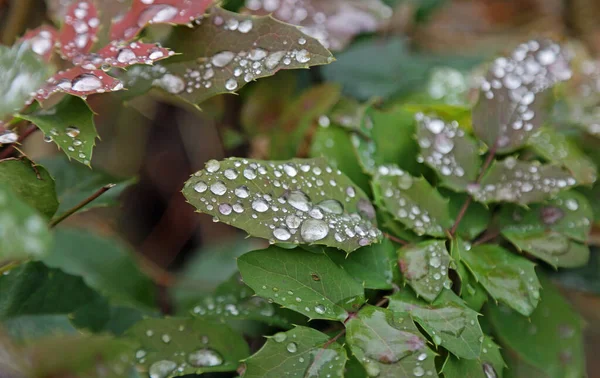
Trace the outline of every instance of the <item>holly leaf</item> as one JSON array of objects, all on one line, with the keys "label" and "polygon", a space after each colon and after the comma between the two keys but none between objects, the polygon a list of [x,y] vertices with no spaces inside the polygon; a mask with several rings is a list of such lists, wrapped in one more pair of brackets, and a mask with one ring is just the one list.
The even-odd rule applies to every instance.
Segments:
[{"label": "holly leaf", "polygon": [[542,127],[530,137],[528,144],[537,154],[550,161],[558,165],[565,167],[575,179],[578,184],[589,185],[593,184],[597,178],[597,167],[595,163],[581,151],[577,144],[565,135],[550,127]]},{"label": "holly leaf", "polygon": [[343,321],[347,319],[349,311],[355,312],[365,301],[363,286],[333,262],[326,255],[300,250],[290,251],[277,247],[271,247],[264,250],[250,252],[238,258],[238,267],[244,281],[249,286],[260,296],[307,316],[311,319],[322,319]]},{"label": "holly leaf", "polygon": [[481,165],[478,146],[475,140],[465,133],[459,126],[457,121],[447,122],[439,118],[427,116],[418,112],[415,117],[417,121],[417,139],[420,147],[423,161],[435,170],[442,179],[442,184],[456,191],[466,191],[467,186],[477,180]]},{"label": "holly leaf", "polygon": [[8,159],[0,161],[0,182],[4,183],[14,193],[18,195],[23,201],[49,219],[55,214],[58,208],[58,202],[55,189],[55,182],[45,168],[32,162],[29,159],[23,158],[21,159]]},{"label": "holly leaf", "polygon": [[518,256],[496,245],[479,245],[468,250],[464,248],[461,252],[461,258],[473,275],[476,281],[480,283],[493,298],[506,304],[525,316],[529,316],[536,308],[540,299],[540,285],[534,269],[535,264],[523,257]]},{"label": "holly leaf", "polygon": [[311,328],[298,326],[286,332],[280,332],[268,338],[266,344],[257,352],[245,361],[246,368],[243,378],[277,378],[285,376],[292,371],[307,377],[324,377],[328,375],[332,377],[342,377],[344,373],[344,368],[348,359],[344,347],[336,342],[330,343],[328,336]]},{"label": "holly leaf", "polygon": [[226,325],[211,322],[201,319],[191,319],[170,318],[166,319],[147,319],[137,323],[125,333],[125,338],[139,344],[135,356],[138,365],[143,367],[151,377],[173,377],[211,372],[221,372],[236,371],[240,361],[249,355],[249,350],[245,340]]},{"label": "holly leaf", "polygon": [[202,212],[212,215],[221,221],[247,231],[250,235],[267,239],[276,242],[318,244],[336,247],[348,252],[379,241],[381,233],[373,224],[375,212],[367,196],[338,170],[332,169],[325,159],[294,159],[286,161],[264,161],[234,158],[222,161],[210,160],[203,171],[197,172],[184,186],[183,193],[189,202]]},{"label": "holly leaf", "polygon": [[123,83],[119,80],[114,78],[101,70],[88,70],[79,66],[59,72],[48,80],[47,83],[35,92],[35,97],[28,100],[27,104],[32,103],[34,99],[42,102],[55,93],[65,93],[86,99],[88,95],[103,93],[120,91],[124,89]]},{"label": "holly leaf", "polygon": [[182,55],[170,59],[167,63],[146,69],[129,70],[124,80],[127,87],[137,92],[150,89],[150,83],[192,104],[198,104],[208,98],[221,93],[233,93],[255,79],[270,76],[282,69],[296,69],[331,63],[333,59],[331,53],[322,46],[316,40],[305,35],[294,26],[277,21],[270,16],[260,17],[238,14],[214,7],[196,29],[182,28],[175,29],[171,38],[164,44]]},{"label": "holly leaf", "polygon": [[106,70],[113,67],[125,68],[137,64],[142,64],[151,65],[156,62],[174,56],[174,52],[162,47],[158,44],[151,43],[133,42],[126,44],[114,41],[101,49],[96,53],[81,56],[75,62],[84,68],[92,70],[101,69]]},{"label": "holly leaf", "polygon": [[38,55],[31,50],[33,46],[29,40],[11,47],[4,46],[0,46],[0,120],[4,119],[23,108],[30,95],[43,85],[45,81],[52,73],[52,67],[38,58]]},{"label": "holly leaf", "polygon": [[17,195],[5,183],[0,183],[0,262],[7,262],[13,260],[40,259],[47,253],[52,241],[52,236],[48,229],[46,220],[26,202],[25,202]]},{"label": "holly leaf", "polygon": [[473,360],[461,359],[451,354],[448,355],[442,368],[442,372],[446,378],[486,378],[493,377],[502,378],[504,369],[506,365],[500,352],[499,346],[488,336],[484,335],[482,339],[482,353],[478,358]]},{"label": "holly leaf", "polygon": [[95,141],[98,136],[94,123],[94,114],[85,101],[77,97],[71,96],[66,96],[66,98],[53,108],[48,110],[39,110],[30,114],[21,114],[17,117],[32,122],[42,130],[47,140],[53,141],[68,157],[89,166],[92,156]]},{"label": "holly leaf", "polygon": [[561,81],[568,80],[572,75],[567,58],[559,45],[549,40],[532,41],[517,46],[510,57],[500,57],[493,62],[485,78],[481,84],[481,93],[479,101],[473,111],[473,124],[475,134],[491,148],[493,147],[500,153],[511,152],[525,145],[529,137],[538,130],[543,123],[546,112],[544,108],[547,102],[548,90]]},{"label": "holly leaf", "polygon": [[426,346],[426,342],[408,315],[396,314],[389,310],[367,305],[346,323],[347,334],[346,339],[353,353],[370,376],[376,376],[382,378],[403,378],[436,375],[434,360],[435,354]]},{"label": "holly leaf", "polygon": [[[585,376],[586,370],[581,318],[571,307],[568,301],[564,299],[558,290],[551,281],[542,275],[540,279],[543,287],[542,296],[538,308],[527,318],[502,305],[498,306],[489,306],[489,319],[500,341],[501,345],[514,351],[520,359],[544,372],[545,376],[555,378],[571,376]],[[538,348],[541,344],[545,348]]]},{"label": "holly leaf", "polygon": [[434,302],[429,304],[419,299],[407,289],[391,295],[388,308],[394,312],[407,313],[429,334],[435,345],[442,346],[458,358],[471,359],[478,359],[482,352],[482,344],[483,334],[478,321],[478,314],[467,306],[463,301],[450,290],[444,290]]},{"label": "holly leaf", "polygon": [[43,25],[35,29],[27,31],[19,40],[16,44],[20,44],[26,42],[33,52],[42,58],[46,62],[50,62],[54,51],[54,48],[58,41],[58,32],[54,27],[47,25]]},{"label": "holly leaf", "polygon": [[97,39],[98,30],[100,23],[98,12],[94,3],[88,0],[76,1],[71,4],[67,10],[62,27],[60,31],[59,40],[61,52],[64,59],[69,60],[73,60],[88,53]]},{"label": "holly leaf", "polygon": [[437,240],[432,240],[405,247],[398,250],[398,262],[405,281],[414,289],[418,296],[421,296],[430,302],[435,300],[442,291],[444,287],[451,288],[451,283],[448,277],[448,271],[451,259],[445,245],[445,241]]},{"label": "holly leaf", "polygon": [[420,235],[426,234],[437,237],[445,237],[444,230],[450,227],[452,223],[449,214],[448,201],[441,196],[438,191],[429,184],[423,177],[415,178],[395,166],[380,166],[372,182],[376,202],[390,213],[399,221]]},{"label": "holly leaf", "polygon": [[559,166],[542,164],[536,161],[531,162],[518,160],[513,157],[509,157],[501,161],[494,161],[489,169],[479,184],[472,184],[466,188],[476,201],[485,203],[496,202],[509,202],[524,205],[535,202],[541,202],[556,195],[560,192],[568,189],[576,184],[576,180]]}]

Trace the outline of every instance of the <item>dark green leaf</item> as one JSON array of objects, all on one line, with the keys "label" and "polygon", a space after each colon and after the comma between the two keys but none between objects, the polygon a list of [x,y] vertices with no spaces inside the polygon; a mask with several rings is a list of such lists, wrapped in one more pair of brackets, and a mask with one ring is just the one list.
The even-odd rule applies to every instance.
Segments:
[{"label": "dark green leaf", "polygon": [[535,202],[540,202],[570,188],[576,184],[576,180],[560,167],[553,165],[543,165],[536,161],[530,162],[516,160],[513,156],[501,161],[494,161],[480,183],[471,185],[467,188],[476,201],[485,203],[496,202],[510,202],[524,205]]},{"label": "dark green leaf", "polygon": [[356,311],[365,300],[363,287],[347,273],[330,260],[326,255],[296,249],[290,251],[275,246],[264,250],[247,253],[238,259],[238,266],[244,281],[260,296],[266,298],[290,309],[301,313],[312,319],[324,319],[344,321],[348,316],[348,311]]},{"label": "dark green leaf", "polygon": [[280,332],[269,338],[266,343],[256,354],[245,360],[246,368],[243,378],[281,378],[293,372],[304,377],[344,377],[344,369],[347,359],[346,352],[343,346],[335,342],[328,344],[329,337],[315,329],[304,327],[297,327],[286,332]]},{"label": "dark green leaf", "polygon": [[276,242],[318,244],[336,247],[350,252],[358,248],[379,241],[381,233],[373,224],[375,213],[370,201],[363,192],[338,170],[332,169],[324,158],[312,159],[295,159],[287,161],[261,161],[234,158],[222,161],[211,160],[207,164],[205,170],[198,172],[186,183],[183,192],[189,202],[201,211],[213,215],[222,222],[241,228],[253,236],[261,237]]},{"label": "dark green leaf", "polygon": [[478,321],[478,314],[465,305],[463,301],[450,290],[443,290],[439,297],[431,304],[419,299],[407,289],[390,296],[389,309],[395,312],[408,313],[429,335],[435,344],[443,347],[459,358],[470,359],[479,358],[482,352],[482,340],[483,334]]},{"label": "dark green leaf", "polygon": [[498,306],[489,305],[489,317],[502,345],[513,350],[524,361],[543,371],[547,377],[556,378],[585,376],[585,361],[581,319],[550,281],[542,276],[541,280],[543,287],[542,296],[538,308],[527,318],[502,305]]},{"label": "dark green leaf", "polygon": [[22,342],[33,340],[48,336],[67,334],[76,334],[77,330],[73,326],[70,321],[68,315],[27,315],[14,317],[3,321],[3,325],[10,337],[17,341]]},{"label": "dark green leaf", "polygon": [[80,229],[58,229],[55,233],[55,240],[53,252],[43,260],[48,266],[61,269],[67,273],[82,277],[86,284],[119,303],[134,305],[144,305],[153,308],[155,286],[151,280],[142,273],[132,253],[120,242],[112,238],[102,237]]},{"label": "dark green leaf", "polygon": [[71,158],[89,166],[92,158],[93,148],[95,145],[95,141],[98,136],[94,123],[94,114],[85,101],[78,97],[68,95],[57,105],[53,108],[49,109],[42,109],[30,114],[19,114],[18,117],[31,122],[43,131],[47,139],[54,141],[58,146],[71,160]]},{"label": "dark green leaf", "polygon": [[347,341],[353,353],[365,368],[369,376],[383,378],[404,378],[426,376],[436,376],[436,371],[434,361],[435,354],[426,346],[426,341],[421,335],[415,325],[407,314],[395,314],[389,310],[367,305],[360,310],[356,316],[352,318],[346,323],[347,333]]},{"label": "dark green leaf", "polygon": [[249,349],[244,339],[226,325],[213,323],[200,319],[186,319],[170,318],[168,319],[148,319],[135,324],[126,334],[127,338],[138,343],[138,348],[135,354],[138,364],[146,369],[151,377],[172,377],[209,372],[219,372],[236,371],[240,361],[249,355]]},{"label": "dark green leaf", "polygon": [[536,257],[537,257],[555,267],[559,267],[572,268],[586,265],[589,259],[590,254],[589,247],[585,245],[571,240],[567,237],[561,234],[551,231],[534,234],[525,235],[521,233],[508,231],[502,233],[517,249],[527,252]]},{"label": "dark green leaf", "polygon": [[404,278],[417,294],[430,302],[436,299],[444,287],[451,288],[451,282],[448,277],[448,271],[451,259],[445,245],[445,241],[439,240],[431,240],[411,246],[404,247],[398,251],[398,260],[400,268]]},{"label": "dark green leaf", "polygon": [[540,299],[540,284],[535,272],[535,264],[523,257],[514,254],[496,245],[482,245],[460,251],[462,259],[477,280],[487,291],[495,299],[503,302],[525,316],[529,316],[536,308]]},{"label": "dark green leaf", "polygon": [[396,166],[380,166],[372,182],[375,197],[377,202],[397,219],[419,235],[425,234],[438,237],[445,237],[444,230],[450,227],[452,223],[449,215],[448,200],[442,197],[437,190],[430,185],[423,177],[417,178],[411,176]]},{"label": "dark green leaf", "polygon": [[451,255],[454,260],[455,266],[453,268],[456,272],[460,280],[460,285],[458,293],[468,306],[475,311],[479,312],[488,298],[484,288],[475,279],[462,261],[461,255],[465,249],[470,249],[471,245],[459,238],[455,238],[452,240],[451,251]]},{"label": "dark green leaf", "polygon": [[505,363],[500,352],[498,345],[494,343],[490,337],[486,335],[482,339],[482,354],[475,360],[460,359],[450,354],[446,357],[442,371],[445,378],[501,378],[504,376],[503,371],[505,367]]},{"label": "dark green leaf", "polygon": [[[468,240],[474,239],[483,232],[488,229],[491,218],[491,213],[487,207],[480,203],[474,202],[476,203],[471,203],[458,226],[456,233]],[[468,196],[466,193],[455,193],[450,190],[441,188],[440,193],[443,197],[449,198],[449,211],[452,219],[457,219],[464,204],[467,200]]]},{"label": "dark green leaf", "polygon": [[35,164],[24,157],[23,159],[8,159],[0,162],[0,181],[6,185],[24,201],[29,205],[37,210],[47,218],[51,218],[58,209],[58,202],[56,194],[54,180],[50,176],[44,167]]}]

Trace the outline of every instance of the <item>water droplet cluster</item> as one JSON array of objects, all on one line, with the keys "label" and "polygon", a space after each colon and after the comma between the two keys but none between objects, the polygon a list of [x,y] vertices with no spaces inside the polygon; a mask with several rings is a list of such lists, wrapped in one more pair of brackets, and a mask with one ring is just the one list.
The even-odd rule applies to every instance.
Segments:
[{"label": "water droplet cluster", "polygon": [[431,301],[435,299],[445,286],[450,284],[448,276],[448,272],[450,261],[450,256],[447,251],[443,241],[435,241],[422,243],[412,247],[407,247],[400,250],[399,255],[399,260],[400,268],[405,278],[408,282],[419,295]]},{"label": "water droplet cluster", "polygon": [[282,319],[276,315],[273,305],[266,300],[260,297],[251,297],[249,290],[243,289],[239,296],[229,295],[221,295],[214,297],[206,297],[192,309],[192,314],[196,316],[205,317],[228,318],[240,318],[257,317],[273,318],[271,322],[287,323]]},{"label": "water droplet cluster", "polygon": [[89,1],[79,1],[72,4],[65,17],[63,29],[60,35],[61,53],[65,59],[72,59],[81,54],[85,54],[91,49],[92,45],[97,39],[97,33],[100,22],[97,13],[96,7]]},{"label": "water droplet cluster", "polygon": [[48,80],[46,85],[35,92],[30,94],[31,97],[26,104],[31,104],[34,99],[42,100],[46,100],[53,94],[59,92],[63,92],[84,98],[88,95],[92,94],[118,91],[124,89],[123,83],[100,70],[86,70],[81,67],[77,67],[64,71],[62,71],[52,77]]}]

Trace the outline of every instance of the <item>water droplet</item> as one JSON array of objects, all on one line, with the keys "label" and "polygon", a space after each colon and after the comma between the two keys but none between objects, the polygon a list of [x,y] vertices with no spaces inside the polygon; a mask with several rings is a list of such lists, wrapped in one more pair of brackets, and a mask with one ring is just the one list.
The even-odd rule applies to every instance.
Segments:
[{"label": "water droplet", "polygon": [[244,177],[249,180],[251,180],[255,179],[257,175],[255,170],[250,168],[248,168],[243,171],[243,173]]},{"label": "water droplet", "polygon": [[262,199],[258,199],[252,202],[252,209],[260,213],[266,212],[269,208],[268,204]]},{"label": "water droplet", "polygon": [[321,220],[313,219],[308,219],[303,222],[301,228],[301,235],[305,242],[312,242],[324,239],[328,234],[329,228],[325,222]]},{"label": "water droplet", "polygon": [[220,162],[216,160],[212,159],[214,160],[209,160],[206,164],[206,170],[211,173],[217,172],[220,168]]},{"label": "water droplet", "polygon": [[248,56],[249,59],[253,61],[258,61],[266,57],[268,53],[264,50],[260,48],[256,48],[251,50]]},{"label": "water droplet", "polygon": [[192,366],[197,367],[204,367],[219,366],[223,364],[223,359],[221,355],[217,352],[209,348],[204,348],[189,354],[188,361]]},{"label": "water droplet", "polygon": [[441,261],[440,257],[436,256],[434,256],[430,258],[429,263],[431,267],[437,268],[441,265]]},{"label": "water droplet", "polygon": [[575,211],[579,208],[578,201],[574,199],[568,199],[565,201],[565,205],[569,210],[573,211]]},{"label": "water droplet", "polygon": [[265,65],[267,69],[272,70],[277,67],[287,52],[283,51],[278,51],[273,53],[272,53],[267,57],[265,61]]},{"label": "water droplet", "polygon": [[162,360],[152,364],[149,369],[149,374],[150,378],[166,378],[176,369],[177,365],[175,362],[167,360]]},{"label": "water droplet", "polygon": [[442,342],[442,340],[440,336],[436,335],[434,335],[433,338],[433,340],[436,345],[440,345]]},{"label": "water droplet", "polygon": [[171,337],[167,334],[163,334],[161,338],[164,343],[170,343],[171,339]]},{"label": "water droplet", "polygon": [[291,236],[290,232],[286,229],[282,228],[276,228],[273,232],[273,236],[277,239],[283,241],[289,240]]},{"label": "water droplet", "polygon": [[297,61],[300,63],[305,63],[309,62],[311,58],[310,54],[307,50],[303,49],[299,51],[298,51],[295,56]]},{"label": "water droplet", "polygon": [[413,375],[416,377],[421,377],[425,374],[425,370],[420,366],[416,366],[413,370]]},{"label": "water droplet", "polygon": [[230,79],[226,81],[225,86],[226,89],[230,91],[234,91],[238,86],[238,84],[236,80],[232,78],[230,78]]},{"label": "water droplet", "polygon": [[252,30],[253,26],[253,24],[252,20],[245,20],[241,22],[240,22],[238,26],[238,31],[245,34]]},{"label": "water droplet", "polygon": [[452,151],[454,147],[454,142],[449,138],[443,134],[440,134],[436,136],[434,144],[435,149],[439,152],[443,154],[446,154]]},{"label": "water droplet", "polygon": [[339,201],[335,200],[325,200],[316,205],[324,211],[328,213],[334,214],[338,214],[338,215],[343,213],[343,206]]},{"label": "water droplet", "polygon": [[426,353],[422,353],[417,357],[418,361],[423,361],[427,358],[427,354]]},{"label": "water droplet", "polygon": [[288,204],[289,204],[296,209],[306,212],[310,210],[310,199],[304,192],[300,191],[293,191],[289,193],[287,200]]},{"label": "water droplet", "polygon": [[175,94],[181,93],[185,88],[185,84],[184,80],[180,77],[172,74],[167,73],[160,78],[153,81],[153,85],[157,86],[165,90],[170,93]]},{"label": "water droplet", "polygon": [[326,311],[326,309],[324,305],[318,304],[314,309],[316,313],[323,315]]},{"label": "water droplet", "polygon": [[223,204],[219,204],[219,212],[223,215],[230,215],[232,211],[233,210],[231,205],[224,203]]},{"label": "water droplet", "polygon": [[0,135],[0,144],[7,144],[14,143],[18,140],[18,136],[15,132],[11,131],[7,131],[1,134]]},{"label": "water droplet", "polygon": [[78,76],[73,79],[71,89],[78,92],[85,92],[94,91],[98,89],[102,88],[102,81],[96,76],[92,74],[85,73]]},{"label": "water droplet", "polygon": [[146,23],[156,23],[167,22],[175,17],[179,13],[178,9],[170,5],[161,4],[157,4],[149,7],[142,11],[138,19],[138,26],[142,27],[146,25]]},{"label": "water droplet", "polygon": [[291,353],[295,353],[297,350],[297,344],[293,342],[291,342],[287,344],[286,349]]},{"label": "water droplet", "polygon": [[564,216],[564,212],[560,208],[551,206],[544,206],[540,211],[541,220],[542,220],[544,224],[548,225],[552,225],[561,220]]},{"label": "water droplet", "polygon": [[283,332],[278,332],[280,333],[276,333],[273,337],[276,342],[282,342],[286,340],[287,338],[287,334]]},{"label": "water droplet", "polygon": [[148,353],[144,350],[140,349],[141,350],[136,351],[135,357],[138,359],[144,358],[147,354]]},{"label": "water droplet", "polygon": [[240,186],[234,190],[235,195],[239,198],[244,199],[249,197],[249,189],[245,186]]},{"label": "water droplet", "polygon": [[137,58],[136,54],[130,49],[128,48],[124,48],[119,51],[119,52],[117,56],[117,61],[121,63],[127,63],[133,61],[135,61]]},{"label": "water droplet", "polygon": [[238,176],[238,172],[234,169],[226,169],[223,174],[227,179],[232,180],[236,179]]},{"label": "water droplet", "polygon": [[80,133],[80,131],[77,127],[71,126],[70,126],[66,128],[66,133],[69,137],[73,138],[77,137]]},{"label": "water droplet", "polygon": [[199,193],[203,193],[208,189],[208,185],[204,182],[200,181],[194,186],[194,190]]},{"label": "water droplet", "polygon": [[294,177],[296,176],[298,172],[296,168],[293,165],[289,164],[284,164],[283,168],[284,172],[290,176],[290,177]]},{"label": "water droplet", "polygon": [[444,122],[438,119],[433,119],[426,123],[426,125],[427,129],[433,133],[435,134],[439,134],[443,130],[445,126]]},{"label": "water droplet", "polygon": [[483,363],[482,365],[483,371],[486,377],[487,378],[496,378],[498,377],[496,372],[494,368],[491,364],[487,363]]},{"label": "water droplet", "polygon": [[227,188],[225,184],[221,181],[217,181],[210,186],[210,191],[214,194],[220,196],[224,195],[227,191]]}]

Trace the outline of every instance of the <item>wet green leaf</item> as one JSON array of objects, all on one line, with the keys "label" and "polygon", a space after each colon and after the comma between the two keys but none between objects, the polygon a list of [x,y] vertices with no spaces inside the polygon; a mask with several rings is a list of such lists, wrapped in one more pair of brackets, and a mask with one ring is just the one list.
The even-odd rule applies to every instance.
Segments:
[{"label": "wet green leaf", "polygon": [[545,276],[540,277],[543,287],[542,296],[538,308],[527,318],[502,305],[498,306],[489,305],[489,314],[490,320],[502,345],[514,351],[520,359],[544,372],[547,377],[556,378],[585,376],[585,359],[582,330],[582,321],[579,315],[575,312],[553,284]]},{"label": "wet green leaf", "polygon": [[468,269],[462,261],[461,255],[465,249],[470,249],[471,245],[465,242],[461,239],[457,237],[452,240],[451,249],[451,255],[454,260],[455,266],[451,266],[456,272],[460,280],[460,285],[458,289],[458,293],[468,306],[479,313],[484,303],[488,300],[488,296],[481,284],[477,282],[471,273],[469,273]]},{"label": "wet green leaf", "polygon": [[25,158],[21,159],[9,159],[0,161],[0,181],[6,185],[25,202],[30,206],[34,208],[47,218],[51,218],[58,209],[58,202],[55,189],[55,182],[44,167],[40,166]]},{"label": "wet green leaf", "polygon": [[3,325],[10,337],[15,340],[21,342],[32,341],[47,336],[69,334],[76,334],[77,330],[72,325],[67,315],[60,314],[58,315],[27,315],[14,317],[3,321]]},{"label": "wet green leaf", "polygon": [[280,332],[269,338],[266,343],[256,354],[245,360],[246,370],[243,376],[247,378],[279,378],[287,375],[293,371],[306,377],[343,377],[344,369],[347,359],[346,351],[343,346],[336,342],[328,343],[330,337],[314,329],[299,326],[286,332]]},{"label": "wet green leaf", "polygon": [[423,177],[416,178],[412,176],[395,166],[380,166],[372,181],[373,189],[377,203],[393,215],[395,219],[399,221],[420,235],[425,234],[438,237],[445,237],[444,230],[452,225],[449,213],[448,200],[442,197],[437,190],[430,185]]},{"label": "wet green leaf", "polygon": [[481,85],[480,99],[473,111],[473,123],[475,134],[490,147],[494,146],[501,153],[509,152],[519,148],[526,144],[529,137],[538,130],[543,123],[546,112],[544,108],[548,99],[548,89],[561,81],[569,79],[572,74],[570,70],[568,60],[558,44],[548,40],[540,40],[521,44],[516,48],[511,57],[504,57],[498,58],[494,61]]},{"label": "wet green leaf", "polygon": [[348,311],[356,311],[365,300],[363,286],[333,262],[325,255],[297,249],[292,251],[273,246],[264,250],[247,253],[238,259],[238,267],[245,283],[253,289],[257,295],[277,303],[285,307],[305,315],[312,319],[323,319],[344,321],[348,316]]},{"label": "wet green leaf", "polygon": [[468,249],[461,250],[461,258],[476,279],[487,291],[493,298],[506,304],[525,316],[529,316],[536,308],[540,299],[540,284],[535,272],[535,264],[524,258],[495,245],[481,245]]},{"label": "wet green leaf", "polygon": [[339,248],[347,252],[378,241],[382,233],[372,224],[375,217],[374,209],[366,195],[338,170],[332,169],[324,158],[312,159],[294,159],[286,161],[261,161],[234,158],[218,162],[214,160],[208,162],[205,169],[195,174],[185,185],[183,192],[189,202],[201,211],[212,215],[221,221],[247,231],[250,235],[278,242],[301,244],[319,244]]},{"label": "wet green leaf", "polygon": [[535,202],[540,202],[568,189],[576,184],[576,180],[560,167],[555,165],[543,165],[536,161],[530,162],[517,160],[513,157],[509,157],[501,161],[494,162],[479,184],[470,185],[467,189],[476,201],[485,203],[496,202],[509,202],[524,205]]},{"label": "wet green leaf", "polygon": [[48,230],[47,221],[35,210],[25,202],[4,183],[0,183],[0,262],[6,262],[12,260],[25,260],[31,258],[38,259],[47,254],[52,241],[52,236]]},{"label": "wet green leaf", "polygon": [[597,180],[597,166],[590,158],[586,156],[574,141],[568,139],[566,135],[560,133],[555,129],[547,127],[542,127],[536,133],[531,136],[528,143],[538,155],[554,163],[561,165],[566,168],[577,181],[578,184],[591,185]]},{"label": "wet green leaf", "polygon": [[426,341],[407,314],[395,314],[389,310],[368,305],[359,310],[358,314],[346,323],[347,334],[346,339],[353,353],[365,368],[369,376],[374,376],[382,378],[404,378],[424,376],[436,376],[436,371],[434,361],[435,354],[426,346]]},{"label": "wet green leaf", "polygon": [[136,324],[125,333],[126,338],[134,342],[139,346],[134,354],[138,364],[144,367],[151,376],[164,377],[172,377],[209,372],[220,372],[235,371],[241,360],[249,356],[249,349],[244,339],[226,325],[211,322],[201,319],[191,319],[170,318],[166,319],[146,319]]},{"label": "wet green leaf", "polygon": [[83,99],[73,96],[66,96],[60,103],[53,108],[49,109],[42,109],[30,114],[19,114],[18,117],[31,122],[37,126],[45,135],[47,140],[53,141],[68,157],[89,166],[92,158],[93,149],[95,145],[95,141],[98,136],[94,123],[94,113]]},{"label": "wet green leaf", "polygon": [[451,288],[451,282],[448,277],[448,271],[451,259],[445,245],[445,241],[439,240],[431,240],[414,245],[401,248],[398,252],[398,262],[403,276],[406,282],[414,289],[418,296],[421,296],[430,302],[436,299],[445,287]]},{"label": "wet green leaf", "polygon": [[460,359],[450,354],[447,357],[442,368],[442,372],[446,378],[488,378],[492,377],[501,378],[504,376],[503,371],[505,367],[505,363],[501,354],[498,346],[489,336],[485,335],[482,340],[482,351],[481,356],[474,360]]},{"label": "wet green leaf", "polygon": [[478,313],[472,310],[457,296],[451,290],[443,290],[439,297],[431,304],[419,299],[409,290],[403,290],[391,296],[388,308],[394,312],[407,313],[427,332],[436,345],[440,345],[459,358],[472,359],[479,358],[482,352],[482,340],[483,334],[478,321]]}]

